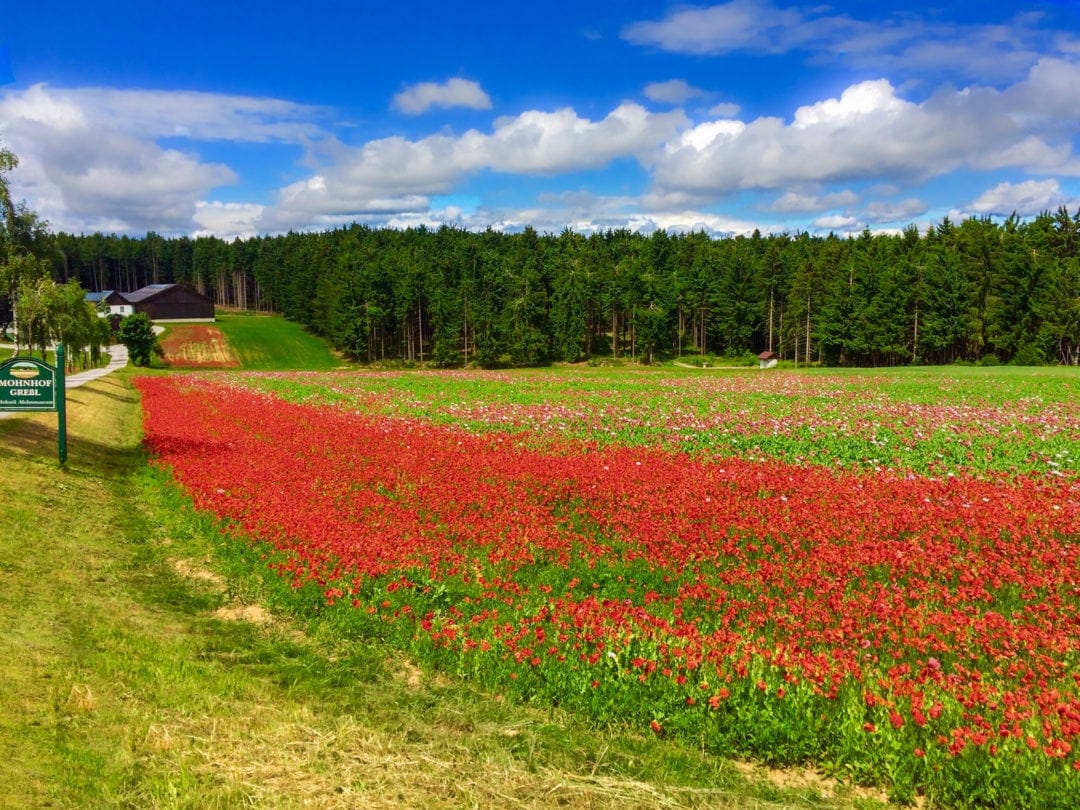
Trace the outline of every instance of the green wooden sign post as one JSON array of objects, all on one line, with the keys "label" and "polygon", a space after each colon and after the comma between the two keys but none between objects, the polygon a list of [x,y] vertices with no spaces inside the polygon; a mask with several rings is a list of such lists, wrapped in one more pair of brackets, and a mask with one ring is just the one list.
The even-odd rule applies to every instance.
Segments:
[{"label": "green wooden sign post", "polygon": [[65,382],[64,371],[64,349],[62,344],[56,346],[56,367],[52,366],[42,360],[30,357],[14,357],[0,365],[0,411],[15,412],[30,412],[55,411],[58,415],[58,454],[60,463],[65,464],[67,457]]}]

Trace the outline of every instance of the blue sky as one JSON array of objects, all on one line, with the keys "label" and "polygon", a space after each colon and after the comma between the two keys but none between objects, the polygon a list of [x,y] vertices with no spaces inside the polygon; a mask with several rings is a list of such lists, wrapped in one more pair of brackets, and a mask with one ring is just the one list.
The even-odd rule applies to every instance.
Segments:
[{"label": "blue sky", "polygon": [[616,228],[734,233],[887,231],[971,216],[1030,216],[1062,206],[1080,209],[1080,2],[1071,0],[1028,3],[789,3],[784,0],[743,0],[714,4],[548,2],[541,4],[406,2],[49,2],[6,3],[0,17],[0,142],[19,156],[20,166],[8,177],[12,190],[56,230],[237,236],[328,228],[356,221],[378,227],[451,224],[470,229],[562,231]]}]

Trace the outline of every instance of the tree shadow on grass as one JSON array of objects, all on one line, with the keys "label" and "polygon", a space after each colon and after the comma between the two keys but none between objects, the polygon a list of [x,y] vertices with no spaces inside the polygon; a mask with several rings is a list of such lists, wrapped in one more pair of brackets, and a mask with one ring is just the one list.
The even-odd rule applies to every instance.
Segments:
[{"label": "tree shadow on grass", "polygon": [[[125,445],[102,442],[83,435],[73,435],[69,433],[67,437],[67,462],[63,469],[70,474],[89,474],[99,477],[120,477],[132,472],[147,461],[141,442]],[[6,419],[0,422],[0,469],[8,463],[23,462],[34,459],[44,462],[51,461],[59,465],[59,435],[57,425],[23,419]]]},{"label": "tree shadow on grass", "polygon": [[138,394],[131,386],[125,385],[119,381],[106,378],[102,378],[66,391],[66,403],[85,404],[88,399],[95,395],[103,396],[126,403],[134,405],[138,402]]},{"label": "tree shadow on grass", "polygon": [[[147,462],[138,427],[140,416],[138,392],[122,379],[99,379],[66,394],[67,428],[66,432],[67,462],[63,469],[70,474],[87,474],[95,477],[120,478],[129,474]],[[0,462],[14,463],[32,460],[59,464],[59,426],[57,413],[15,414],[0,420]]]}]

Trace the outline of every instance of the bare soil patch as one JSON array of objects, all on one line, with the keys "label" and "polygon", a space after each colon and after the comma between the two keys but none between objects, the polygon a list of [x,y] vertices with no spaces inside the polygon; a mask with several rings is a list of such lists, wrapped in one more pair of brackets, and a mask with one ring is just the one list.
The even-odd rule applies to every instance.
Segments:
[{"label": "bare soil patch", "polygon": [[225,580],[218,574],[198,567],[189,560],[183,559],[174,559],[171,564],[178,574],[186,579],[193,579],[206,584],[216,593],[225,593],[227,586]]},{"label": "bare soil patch", "polygon": [[258,625],[267,625],[273,622],[272,615],[259,605],[249,604],[247,605],[234,605],[221,607],[214,611],[213,615],[217,618],[228,621],[240,621]]},{"label": "bare soil patch", "polygon": [[[782,769],[768,768],[750,763],[733,760],[731,764],[743,776],[753,781],[765,780],[784,790],[811,790],[825,800],[854,799],[879,803],[886,806],[889,802],[888,795],[884,790],[859,786],[846,785],[834,779],[809,768],[788,768]],[[922,807],[923,803],[920,796],[916,798],[915,807]]]},{"label": "bare soil patch", "polygon": [[172,366],[208,368],[235,368],[240,366],[240,362],[224,334],[215,326],[204,324],[180,324],[171,327],[168,333],[161,341],[167,363]]}]

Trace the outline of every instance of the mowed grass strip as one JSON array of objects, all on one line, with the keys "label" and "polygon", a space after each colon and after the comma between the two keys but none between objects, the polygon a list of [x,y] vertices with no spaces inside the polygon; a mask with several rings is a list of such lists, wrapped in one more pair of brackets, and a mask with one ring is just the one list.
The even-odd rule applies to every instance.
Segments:
[{"label": "mowed grass strip", "polygon": [[300,324],[287,320],[280,316],[248,313],[219,313],[215,324],[226,337],[242,368],[246,370],[330,370],[348,365],[334,354],[326,342],[306,331]]},{"label": "mowed grass strip", "polygon": [[203,516],[195,514],[164,473],[148,468],[141,446],[139,405],[125,371],[68,393],[69,462],[62,470],[57,463],[55,414],[0,419],[0,498],[5,536],[0,548],[0,623],[4,628],[0,666],[0,807],[548,807],[821,807],[875,805],[877,801],[805,774],[785,774],[779,781],[656,738],[587,727],[557,710],[516,705],[444,675],[422,672],[394,650],[341,637],[324,624],[299,625],[260,607],[272,602],[265,564]]}]

